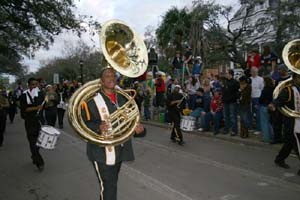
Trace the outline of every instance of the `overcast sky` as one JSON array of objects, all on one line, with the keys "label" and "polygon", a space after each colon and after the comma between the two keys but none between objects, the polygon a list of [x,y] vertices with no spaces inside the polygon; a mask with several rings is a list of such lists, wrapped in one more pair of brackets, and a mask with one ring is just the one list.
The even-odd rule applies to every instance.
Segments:
[{"label": "overcast sky", "polygon": [[[190,5],[193,0],[80,0],[76,0],[77,10],[78,13],[92,16],[102,24],[106,21],[112,19],[118,19],[124,21],[141,35],[143,35],[146,27],[149,25],[156,27],[161,20],[161,18],[167,10],[174,6],[181,8],[185,6]],[[31,72],[36,70],[42,66],[42,61],[49,60],[62,55],[62,50],[64,46],[64,41],[77,43],[78,37],[68,34],[62,34],[56,38],[54,43],[48,51],[44,50],[39,50],[35,55],[34,59],[25,58],[23,63],[29,66]],[[224,5],[231,5],[237,8],[238,6],[238,0],[217,0],[214,2]],[[86,42],[99,48],[98,37],[93,38],[95,41],[94,45],[91,40],[89,35],[85,35],[81,38]]]}]

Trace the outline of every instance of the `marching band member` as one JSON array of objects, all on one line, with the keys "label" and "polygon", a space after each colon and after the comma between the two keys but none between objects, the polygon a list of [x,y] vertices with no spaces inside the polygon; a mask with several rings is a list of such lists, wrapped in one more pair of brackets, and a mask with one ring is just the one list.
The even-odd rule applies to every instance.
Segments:
[{"label": "marching band member", "polygon": [[43,109],[43,107],[42,103],[44,100],[44,98],[39,89],[37,86],[38,84],[37,80],[34,78],[29,78],[28,81],[28,89],[24,91],[20,98],[21,113],[21,117],[25,120],[25,127],[27,134],[27,138],[30,146],[31,156],[32,162],[37,166],[40,171],[42,171],[44,167],[44,161],[42,157],[39,152],[39,148],[36,144],[37,140],[41,126],[40,124],[38,112]]},{"label": "marching band member", "polygon": [[173,125],[173,126],[170,139],[174,142],[178,142],[179,145],[183,145],[184,143],[182,134],[180,128],[180,123],[182,107],[184,98],[182,94],[179,93],[181,87],[180,85],[176,85],[173,91],[167,98],[167,107],[170,118]]},{"label": "marching band member", "polygon": [[[128,140],[122,144],[115,146],[101,147],[95,144],[88,142],[87,145],[87,154],[88,158],[92,163],[95,169],[99,181],[100,189],[100,200],[117,200],[117,184],[119,172],[123,161],[133,161],[134,157],[131,140]],[[82,104],[82,116],[88,128],[95,132],[102,134],[106,132],[112,128],[108,120],[110,114],[117,110],[118,107],[123,105],[128,101],[125,97],[115,92],[116,80],[115,72],[113,68],[104,68],[100,73],[101,87],[100,91],[90,100]],[[135,129],[135,133],[141,136],[146,134],[144,128],[141,124],[138,124]]]},{"label": "marching band member", "polygon": [[3,92],[1,88],[0,91],[0,147],[2,146],[4,138],[4,135],[3,137],[5,130],[6,126],[7,110],[8,106],[9,108],[9,103],[7,98]]},{"label": "marching band member", "polygon": [[[293,149],[299,156],[300,140],[300,119],[291,117],[284,116],[284,129],[285,139],[284,144],[275,159],[275,164],[280,167],[287,169],[290,168],[288,164],[285,163],[285,159],[288,157]],[[277,99],[274,100],[273,104],[269,104],[270,110],[274,111],[276,107],[281,107],[286,106],[293,110],[300,111],[300,96],[299,92],[300,86],[300,75],[294,73],[293,76],[292,84],[283,89],[279,94]],[[297,174],[300,176],[300,168]]]}]

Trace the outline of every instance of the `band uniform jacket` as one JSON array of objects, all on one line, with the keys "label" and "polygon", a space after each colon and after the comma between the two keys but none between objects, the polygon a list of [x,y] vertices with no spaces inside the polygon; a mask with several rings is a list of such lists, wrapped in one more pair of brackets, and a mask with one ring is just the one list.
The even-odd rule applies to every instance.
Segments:
[{"label": "band uniform jacket", "polygon": [[[293,95],[292,85],[288,85],[290,86],[285,87],[279,94],[278,96],[273,102],[277,108],[280,107],[286,106],[291,109],[294,110],[295,110],[294,99],[294,93]],[[293,117],[288,117],[284,115],[284,124],[288,127],[284,130],[287,132],[293,132],[295,120]],[[300,91],[299,88],[300,87],[297,87],[298,91]]]},{"label": "band uniform jacket", "polygon": [[35,111],[25,112],[26,108],[33,107],[35,107],[42,104],[44,99],[44,96],[41,90],[40,92],[39,90],[38,94],[39,95],[30,99],[32,100],[31,104],[28,104],[27,100],[26,93],[22,93],[22,95],[20,97],[20,103],[21,111],[21,115],[24,120],[34,121],[38,121],[39,120],[39,116],[37,115],[37,111]]},{"label": "band uniform jacket", "polygon": [[[95,132],[99,134],[99,126],[102,120],[101,119],[100,114],[93,98],[87,102],[86,101],[86,106],[82,106],[82,117],[88,128]],[[115,146],[115,164],[123,161],[134,161],[134,156],[131,139],[130,139],[122,144]],[[106,162],[106,155],[105,148],[93,143],[87,142],[87,156],[90,161],[96,161],[105,164]],[[117,105],[113,104],[109,98],[105,95],[104,95],[102,91],[99,91],[103,98],[107,106],[108,110],[110,114],[117,110]],[[116,96],[118,106],[122,107],[128,100],[122,95],[116,92],[117,98]]]}]

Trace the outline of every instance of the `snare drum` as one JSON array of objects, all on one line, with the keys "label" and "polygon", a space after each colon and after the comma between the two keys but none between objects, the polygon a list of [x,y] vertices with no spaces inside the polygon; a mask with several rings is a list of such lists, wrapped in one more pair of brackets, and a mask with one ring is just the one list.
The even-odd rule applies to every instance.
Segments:
[{"label": "snare drum", "polygon": [[196,122],[196,118],[191,116],[182,116],[180,126],[181,130],[186,131],[191,131],[195,130]]},{"label": "snare drum", "polygon": [[37,141],[36,145],[45,149],[54,149],[56,145],[59,135],[61,134],[60,131],[55,128],[51,126],[45,125],[46,126],[42,126]]}]

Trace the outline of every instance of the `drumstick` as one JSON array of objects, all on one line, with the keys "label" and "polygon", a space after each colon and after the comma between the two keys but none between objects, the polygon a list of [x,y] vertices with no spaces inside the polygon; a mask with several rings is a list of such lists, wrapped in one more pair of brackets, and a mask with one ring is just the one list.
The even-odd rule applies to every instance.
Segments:
[{"label": "drumstick", "polygon": [[[44,100],[40,106],[44,106],[44,105],[48,100],[48,96],[46,96]],[[41,109],[38,109],[37,112],[38,115]]]}]

